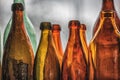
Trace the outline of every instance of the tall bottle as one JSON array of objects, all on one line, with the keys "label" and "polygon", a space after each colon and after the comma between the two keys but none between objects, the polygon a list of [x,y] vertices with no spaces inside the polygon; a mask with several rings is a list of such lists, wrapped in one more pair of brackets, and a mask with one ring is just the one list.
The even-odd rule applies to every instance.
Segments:
[{"label": "tall bottle", "polygon": [[65,52],[63,59],[62,72],[62,80],[86,80],[88,79],[87,74],[87,61],[85,56],[85,52],[84,52],[80,38],[79,32],[80,26],[80,22],[77,20],[71,20],[69,23],[69,30],[70,28],[69,32],[70,30],[69,34],[69,38]]},{"label": "tall bottle", "polygon": [[61,28],[59,24],[53,24],[52,28],[52,32],[53,38],[57,52],[57,56],[60,64],[60,69],[62,65],[63,53],[62,45],[60,35]]},{"label": "tall bottle", "polygon": [[97,20],[94,26],[93,35],[94,35],[98,28],[100,24],[100,20],[101,12],[104,11],[114,11],[116,24],[118,25],[118,29],[120,30],[120,26],[119,28],[120,24],[120,20],[117,14],[114,4],[114,0],[102,0],[102,6],[101,11]]},{"label": "tall bottle", "polygon": [[24,26],[23,16],[24,12],[23,14],[24,9],[23,5],[20,3],[14,3],[12,6],[13,15],[12,18],[12,26],[4,47],[4,52],[2,64],[2,80],[32,80],[33,74],[33,69],[34,57],[34,53],[32,47],[32,46],[28,37]]},{"label": "tall bottle", "polygon": [[[119,48],[120,50],[120,34],[119,30],[120,26],[118,23],[119,22],[117,17],[116,14],[115,10],[102,10],[100,16],[99,24],[97,25],[97,29],[95,30],[94,35],[90,43],[90,53],[92,53],[93,64],[94,70],[95,71],[93,76],[95,80],[120,80],[120,52]],[[105,0],[103,1],[106,2],[104,1],[108,2],[109,1],[109,4],[114,1],[112,0]]]},{"label": "tall bottle", "polygon": [[[23,14],[24,18],[23,16],[24,20],[24,24],[26,29],[25,29],[29,37],[32,44],[33,49],[34,51],[34,55],[36,52],[37,46],[36,35],[35,30],[32,23],[31,22],[27,15],[26,11],[24,10]],[[8,35],[10,31],[12,24],[12,16],[8,23],[6,27],[4,32],[3,45],[5,46],[6,41],[8,37]],[[14,3],[22,3],[25,8],[25,5],[24,0],[14,0]]]},{"label": "tall bottle", "polygon": [[60,67],[58,59],[56,53],[57,55],[56,51],[57,53],[55,46],[52,35],[51,24],[50,22],[42,22],[40,27],[41,31],[41,37],[38,49],[36,54],[34,68],[34,80],[60,80]]}]

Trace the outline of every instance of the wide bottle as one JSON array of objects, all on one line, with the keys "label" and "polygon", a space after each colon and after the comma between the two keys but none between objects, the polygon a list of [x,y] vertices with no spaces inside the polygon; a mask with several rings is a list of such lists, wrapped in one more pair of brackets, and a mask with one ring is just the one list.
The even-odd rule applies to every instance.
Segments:
[{"label": "wide bottle", "polygon": [[50,22],[42,22],[40,27],[41,31],[41,37],[38,49],[36,54],[34,68],[34,80],[60,80],[60,67],[58,59],[56,53],[57,55],[57,53],[53,39],[52,35],[52,31],[51,24]]},{"label": "wide bottle", "polygon": [[119,33],[120,27],[120,22],[116,12],[114,8],[113,1],[114,0],[103,0],[103,7],[101,12],[100,15],[99,19],[94,28],[94,34],[92,39],[90,43],[89,49],[91,54],[92,54],[92,58],[94,71],[93,79],[98,80],[119,80],[120,78],[120,60],[119,62],[120,58],[120,31]]},{"label": "wide bottle", "polygon": [[12,26],[9,34],[4,47],[4,52],[2,66],[2,80],[32,80],[33,74],[33,69],[34,57],[34,53],[32,47],[32,46],[28,37],[24,26],[23,15],[24,8],[22,4],[20,3],[16,3],[12,5],[13,16],[12,17]]},{"label": "wide bottle", "polygon": [[61,39],[60,34],[61,28],[59,24],[53,24],[52,28],[52,32],[53,38],[57,52],[57,56],[60,64],[60,69],[62,65],[63,56],[63,52]]},{"label": "wide bottle", "polygon": [[[36,35],[35,30],[32,23],[31,22],[27,15],[26,11],[24,9],[23,13],[23,17],[24,21],[25,29],[28,35],[28,37],[29,37],[32,44],[33,49],[34,51],[34,55],[36,52],[37,46]],[[3,44],[4,46],[8,37],[8,35],[10,31],[12,24],[12,16],[8,23],[6,27],[4,33]],[[25,5],[24,0],[14,0],[14,3],[22,3],[25,9]]]},{"label": "wide bottle", "polygon": [[69,30],[70,28],[69,32],[70,30],[69,34],[69,38],[65,52],[63,59],[62,72],[62,80],[86,80],[88,79],[87,72],[87,66],[88,68],[87,63],[87,61],[84,50],[83,49],[81,41],[79,32],[80,28],[80,22],[77,20],[71,20],[69,23]]}]

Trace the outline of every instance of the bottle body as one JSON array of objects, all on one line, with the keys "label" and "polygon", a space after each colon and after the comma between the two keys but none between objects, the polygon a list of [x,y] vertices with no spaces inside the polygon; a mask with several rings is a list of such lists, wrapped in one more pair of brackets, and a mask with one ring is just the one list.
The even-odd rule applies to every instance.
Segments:
[{"label": "bottle body", "polygon": [[[41,31],[42,29],[41,34],[41,38],[38,49],[36,54],[34,68],[34,80],[60,80],[60,67],[58,59],[56,53],[56,51],[52,36],[52,32],[50,28],[51,26],[51,24],[47,22],[48,23],[44,22],[42,23],[41,24],[41,28],[42,26]],[[47,23],[47,27],[46,25]]]},{"label": "bottle body", "polygon": [[33,76],[33,69],[34,57],[34,53],[32,47],[32,46],[26,32],[24,27],[23,16],[23,8],[22,4],[18,3],[14,4],[13,4],[12,8],[13,12],[12,25],[10,32],[8,36],[8,40],[7,38],[6,43],[4,47],[4,52],[2,64],[2,80],[32,80]]},{"label": "bottle body", "polygon": [[101,14],[100,25],[99,25],[97,30],[93,38],[90,43],[90,52],[92,52],[93,64],[94,64],[95,72],[94,78],[97,80],[119,80],[120,78],[120,66],[119,68],[120,64],[119,60],[120,58],[120,50],[119,52],[120,45],[119,47],[120,43],[120,39],[119,28],[118,30],[119,26],[119,24],[118,26],[115,19],[115,15],[114,11],[102,11]]},{"label": "bottle body", "polygon": [[70,21],[69,26],[70,30],[70,34],[67,46],[65,52],[63,59],[62,72],[62,80],[87,80],[87,63],[84,52],[82,46],[79,35],[79,29],[80,25],[79,21],[73,20],[74,21]]},{"label": "bottle body", "polygon": [[60,35],[61,28],[60,25],[56,24],[53,24],[52,28],[52,32],[53,38],[57,52],[57,56],[60,64],[60,69],[62,67],[63,53],[62,45]]},{"label": "bottle body", "polygon": [[[32,45],[34,52],[35,55],[37,47],[36,35],[33,25],[27,15],[25,11],[24,12],[24,18],[23,16],[24,20],[24,24],[26,32],[27,32],[28,36],[29,37],[32,44]],[[4,32],[3,45],[5,46],[6,41],[8,37],[12,24],[12,17],[11,17],[6,27]],[[14,3],[22,3],[25,7],[24,0],[14,0]]]}]

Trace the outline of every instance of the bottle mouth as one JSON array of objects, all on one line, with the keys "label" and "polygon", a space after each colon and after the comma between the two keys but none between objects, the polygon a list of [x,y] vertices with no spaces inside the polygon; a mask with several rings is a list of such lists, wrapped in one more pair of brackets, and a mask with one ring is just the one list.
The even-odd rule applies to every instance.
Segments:
[{"label": "bottle mouth", "polygon": [[46,29],[51,30],[52,29],[51,24],[51,22],[41,22],[40,26],[40,30],[45,30]]},{"label": "bottle mouth", "polygon": [[24,5],[23,7],[22,3],[13,3],[12,6],[12,11],[17,11],[15,10],[20,11],[24,11]]},{"label": "bottle mouth", "polygon": [[52,29],[52,30],[56,30],[61,31],[61,28],[59,24],[53,24]]},{"label": "bottle mouth", "polygon": [[86,30],[86,25],[85,24],[81,24],[80,26],[80,30]]},{"label": "bottle mouth", "polygon": [[78,20],[72,20],[70,21],[69,22],[68,27],[71,28],[80,28],[80,21]]}]

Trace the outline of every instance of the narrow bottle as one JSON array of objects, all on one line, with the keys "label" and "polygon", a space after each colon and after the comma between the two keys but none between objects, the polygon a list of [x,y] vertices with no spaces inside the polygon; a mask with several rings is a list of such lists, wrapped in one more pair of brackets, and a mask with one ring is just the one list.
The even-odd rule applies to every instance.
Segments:
[{"label": "narrow bottle", "polygon": [[42,22],[40,26],[41,32],[41,37],[38,49],[36,54],[34,68],[34,80],[60,80],[60,67],[58,59],[56,53],[57,55],[56,51],[57,53],[55,46],[52,35],[51,23],[49,22]]},{"label": "narrow bottle", "polygon": [[84,51],[82,45],[80,38],[79,32],[80,26],[80,22],[77,20],[71,20],[69,23],[69,30],[70,28],[69,33],[69,38],[66,49],[64,55],[63,59],[62,72],[62,80],[86,80],[88,79],[87,74],[87,62]]},{"label": "narrow bottle", "polygon": [[[24,10],[23,14],[24,18],[23,16],[24,21],[25,29],[28,35],[28,37],[29,37],[32,44],[33,49],[34,51],[34,55],[36,52],[37,46],[36,35],[35,30],[32,23],[31,22],[27,15],[26,11]],[[12,17],[11,17],[5,29],[3,39],[3,45],[5,46],[6,41],[8,37],[8,35],[10,31],[12,24]],[[25,5],[24,0],[14,0],[14,3],[22,3],[25,9]]]},{"label": "narrow bottle", "polygon": [[[104,10],[106,11],[101,11],[100,20],[98,27],[90,43],[90,51],[92,54],[92,56],[94,67],[95,72],[94,77],[95,80],[120,80],[120,60],[119,62],[120,58],[120,35],[119,28],[120,26],[117,24],[116,19],[116,13],[112,10],[108,11]],[[112,0],[108,0],[110,1]]]},{"label": "narrow bottle", "polygon": [[14,3],[12,6],[13,15],[12,16],[12,25],[10,31],[10,32],[6,41],[6,43],[4,47],[4,51],[2,65],[2,80],[32,80],[33,78],[33,71],[34,57],[34,53],[32,47],[32,46],[28,37],[24,26],[23,15],[24,8],[22,4],[20,3]]},{"label": "narrow bottle", "polygon": [[57,56],[60,64],[60,69],[62,65],[63,54],[63,51],[62,46],[60,34],[61,28],[59,24],[53,24],[52,28],[52,32],[53,38],[57,52]]}]

